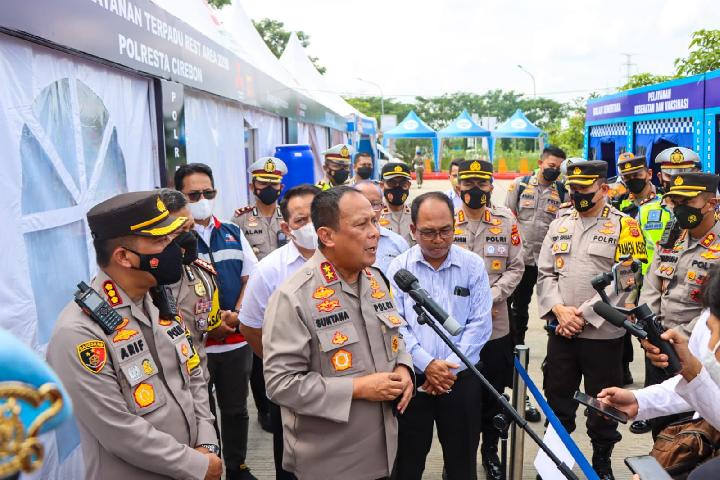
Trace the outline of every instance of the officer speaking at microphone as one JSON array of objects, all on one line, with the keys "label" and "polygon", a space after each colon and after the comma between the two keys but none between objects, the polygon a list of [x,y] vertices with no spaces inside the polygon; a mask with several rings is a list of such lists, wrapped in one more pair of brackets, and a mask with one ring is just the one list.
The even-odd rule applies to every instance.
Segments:
[{"label": "officer speaking at microphone", "polygon": [[80,429],[87,478],[109,480],[148,479],[220,479],[223,464],[217,454],[217,439],[208,405],[208,395],[203,375],[185,327],[179,319],[162,317],[148,292],[153,287],[178,283],[183,273],[182,252],[173,235],[187,220],[183,217],[173,218],[156,192],[132,192],[118,195],[95,206],[86,214],[93,238],[99,270],[90,286],[95,292],[82,288],[76,296],[82,307],[72,301],[61,313],[48,346],[47,359],[57,372],[73,402]]},{"label": "officer speaking at microphone", "polygon": [[[621,255],[630,253],[641,260],[646,260],[644,239],[635,220],[619,212],[608,204],[607,163],[603,161],[572,163],[568,168],[567,183],[570,189],[573,207],[551,223],[538,259],[538,308],[540,316],[556,327],[548,340],[546,365],[544,369],[544,389],[549,404],[568,432],[574,432],[577,405],[572,397],[583,379],[586,393],[594,397],[601,389],[622,383],[623,337],[626,331],[605,321],[593,311],[592,306],[601,298],[591,285],[591,279],[599,273],[610,271]],[[593,449],[592,466],[602,480],[612,480],[611,455],[614,446],[621,438],[616,422],[589,411],[586,424]],[[613,304],[623,304],[628,293],[617,295],[613,290],[608,296]]]},{"label": "officer speaking at microphone", "polygon": [[263,335],[264,370],[269,398],[281,407],[284,439],[283,468],[301,479],[376,479],[389,477],[394,464],[397,446],[397,421],[394,415],[404,413],[413,392],[412,359],[406,351],[399,329],[405,322],[396,310],[389,287],[380,271],[370,266],[375,262],[379,234],[374,213],[368,200],[352,187],[339,186],[318,194],[312,202],[311,217],[318,236],[319,250],[270,296],[264,318]]}]

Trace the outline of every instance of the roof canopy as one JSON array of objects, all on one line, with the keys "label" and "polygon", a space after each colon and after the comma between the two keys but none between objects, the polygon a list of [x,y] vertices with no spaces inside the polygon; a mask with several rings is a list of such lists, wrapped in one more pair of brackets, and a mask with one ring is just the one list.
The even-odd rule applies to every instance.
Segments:
[{"label": "roof canopy", "polygon": [[537,138],[543,135],[543,131],[529,121],[523,112],[519,108],[508,120],[498,127],[492,132],[492,136],[496,138]]},{"label": "roof canopy", "polygon": [[411,111],[396,127],[388,131],[383,134],[384,138],[437,138],[437,133],[422,120],[417,115],[414,111]]},{"label": "roof canopy", "polygon": [[491,137],[491,132],[481,127],[476,123],[465,109],[452,123],[437,133],[439,137],[443,138],[452,137]]}]

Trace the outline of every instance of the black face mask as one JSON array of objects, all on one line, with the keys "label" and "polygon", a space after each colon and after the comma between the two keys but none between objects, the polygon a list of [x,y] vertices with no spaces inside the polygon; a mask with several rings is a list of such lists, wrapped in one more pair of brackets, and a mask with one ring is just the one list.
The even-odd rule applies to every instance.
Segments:
[{"label": "black face mask", "polygon": [[396,187],[383,190],[384,196],[391,205],[398,206],[404,204],[408,197],[408,190],[401,187]]},{"label": "black face mask", "polygon": [[597,191],[593,192],[587,193],[573,193],[572,196],[574,207],[578,212],[584,212],[589,210],[593,208],[596,204],[593,199]]},{"label": "black face mask", "polygon": [[542,170],[542,175],[545,180],[549,182],[553,182],[554,181],[559,177],[560,173],[560,169],[556,168],[546,168]]},{"label": "black face mask", "polygon": [[332,172],[331,177],[335,185],[342,185],[346,181],[349,176],[349,170],[343,169],[341,170],[336,170]]},{"label": "black face mask", "polygon": [[362,179],[369,179],[372,174],[373,168],[371,167],[359,167],[357,170],[357,175]]},{"label": "black face mask", "polygon": [[188,265],[195,261],[198,257],[198,241],[194,232],[190,231],[191,232],[184,232],[176,237],[175,241],[181,248],[184,251],[182,261],[183,265]]},{"label": "black face mask", "polygon": [[461,199],[465,205],[472,209],[479,209],[488,206],[490,202],[491,193],[483,190],[476,186],[468,190],[461,190]]},{"label": "black face mask", "polygon": [[157,254],[145,254],[139,253],[126,247],[123,247],[140,258],[140,264],[137,270],[148,272],[154,277],[159,285],[170,285],[176,283],[181,279],[183,268],[183,256],[179,244],[173,241],[161,252]]},{"label": "black face mask", "polygon": [[630,192],[636,195],[640,194],[648,183],[645,179],[640,179],[635,178],[627,180],[624,182]]},{"label": "black face mask", "polygon": [[703,219],[703,215],[700,208],[693,207],[683,204],[674,207],[674,215],[678,222],[678,225],[683,229],[692,229],[700,225]]},{"label": "black face mask", "polygon": [[255,189],[254,192],[255,196],[263,203],[267,205],[271,205],[278,199],[281,191],[269,186],[262,189]]}]

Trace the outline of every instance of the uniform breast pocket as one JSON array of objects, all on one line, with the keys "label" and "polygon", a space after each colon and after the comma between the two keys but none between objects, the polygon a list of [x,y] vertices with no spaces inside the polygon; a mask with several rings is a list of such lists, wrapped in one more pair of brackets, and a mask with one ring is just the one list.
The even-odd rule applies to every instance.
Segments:
[{"label": "uniform breast pocket", "polygon": [[378,318],[381,324],[381,329],[383,333],[385,347],[388,361],[393,362],[397,357],[400,350],[404,348],[404,342],[398,328],[406,323],[397,312],[387,312],[385,313],[378,314]]},{"label": "uniform breast pocket", "polygon": [[319,330],[316,333],[319,341],[321,353],[321,368],[324,375],[331,376],[345,376],[365,371],[365,360],[361,351],[360,339],[354,324],[351,321],[341,324]]},{"label": "uniform breast pocket", "polygon": [[594,242],[589,245],[588,250],[588,254],[596,257],[609,258],[614,259],[615,255],[616,245],[614,244]]},{"label": "uniform breast pocket", "polygon": [[486,269],[488,274],[501,273],[505,271],[507,264],[507,259],[509,251],[509,247],[505,244],[499,244],[489,243],[484,246],[483,253]]},{"label": "uniform breast pocket", "polygon": [[163,384],[158,374],[158,370],[151,356],[144,357],[121,364],[120,368],[122,372],[121,388],[130,412],[143,416],[152,412],[165,405],[166,401]]},{"label": "uniform breast pocket", "polygon": [[518,206],[518,212],[522,212],[524,210],[532,212],[535,208],[537,204],[537,200],[535,196],[529,196],[521,195]]}]

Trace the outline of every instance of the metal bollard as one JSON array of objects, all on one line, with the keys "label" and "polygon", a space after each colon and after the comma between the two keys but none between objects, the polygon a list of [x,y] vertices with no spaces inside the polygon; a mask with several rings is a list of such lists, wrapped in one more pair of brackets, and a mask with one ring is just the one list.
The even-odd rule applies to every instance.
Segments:
[{"label": "metal bollard", "polygon": [[[524,430],[513,422],[511,431],[509,473],[510,480],[521,480],[523,473],[524,449]],[[524,419],[526,394],[526,384],[514,368],[513,379],[512,405]],[[529,348],[525,345],[516,345],[515,349],[515,353],[521,365],[527,369],[529,360]]]}]

